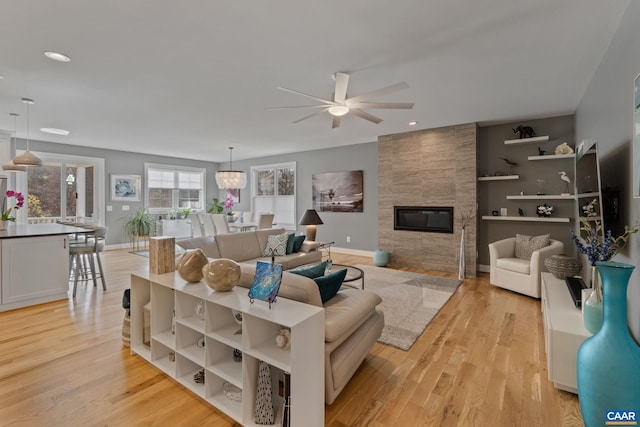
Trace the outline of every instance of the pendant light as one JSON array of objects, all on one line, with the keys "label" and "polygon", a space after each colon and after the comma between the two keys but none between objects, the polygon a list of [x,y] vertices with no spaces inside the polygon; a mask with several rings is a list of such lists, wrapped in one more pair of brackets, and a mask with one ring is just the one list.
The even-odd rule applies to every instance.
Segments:
[{"label": "pendant light", "polygon": [[221,170],[217,172],[215,176],[217,185],[221,189],[244,189],[246,185],[246,173],[243,171],[233,170],[232,165],[232,151],[234,147],[228,147],[230,151],[230,161],[229,170]]},{"label": "pendant light", "polygon": [[29,112],[29,106],[35,102],[29,98],[22,98],[21,101],[27,105],[27,147],[26,151],[21,154],[14,157],[13,162],[15,165],[24,166],[42,166],[42,160],[36,156],[29,151]]},{"label": "pendant light", "polygon": [[[20,166],[16,165],[11,161],[10,161],[4,165],[3,164],[2,169],[9,172],[26,172],[26,166]],[[9,115],[13,117],[14,121],[14,141],[16,140],[17,128],[17,119],[20,115],[16,113],[9,113]]]}]

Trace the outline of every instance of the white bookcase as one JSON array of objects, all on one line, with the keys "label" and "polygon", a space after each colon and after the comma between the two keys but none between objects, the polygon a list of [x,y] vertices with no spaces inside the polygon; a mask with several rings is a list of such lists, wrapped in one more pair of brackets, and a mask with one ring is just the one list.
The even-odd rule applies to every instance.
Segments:
[{"label": "white bookcase", "polygon": [[[281,417],[282,399],[279,395],[279,382],[284,380],[284,373],[289,373],[291,380],[291,425],[324,426],[324,314],[322,308],[281,298],[270,306],[262,301],[249,302],[248,289],[235,287],[231,292],[215,292],[203,283],[190,284],[181,279],[177,273],[159,274],[131,274],[131,352],[140,356],[219,410],[243,425],[254,426],[255,403],[259,362],[264,361],[271,366],[273,400],[277,425]],[[274,340],[282,328],[290,329],[292,343],[288,349],[279,349]],[[241,401],[230,400],[223,392],[225,381],[243,390]],[[150,302],[150,348],[144,344],[144,306]],[[241,312],[243,317],[242,333],[237,333],[240,327],[235,321],[233,311]],[[202,369],[206,375],[204,384],[197,384],[193,378]],[[196,315],[195,307],[204,301],[204,320]],[[236,362],[233,358],[234,349],[242,350],[242,362]],[[204,349],[201,344],[204,338]]]}]

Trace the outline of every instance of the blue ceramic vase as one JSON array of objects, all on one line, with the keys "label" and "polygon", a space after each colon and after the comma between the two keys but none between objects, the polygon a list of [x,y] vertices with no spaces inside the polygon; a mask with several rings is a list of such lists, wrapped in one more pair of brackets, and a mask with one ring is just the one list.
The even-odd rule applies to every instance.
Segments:
[{"label": "blue ceramic vase", "polygon": [[387,265],[389,261],[389,254],[387,251],[381,250],[377,250],[375,251],[374,252],[373,259],[374,265],[381,267],[383,267]]},{"label": "blue ceramic vase", "polygon": [[631,265],[609,261],[597,263],[603,287],[603,310],[604,318],[602,326],[596,334],[585,340],[579,349],[577,359],[577,380],[579,401],[583,419],[587,427],[605,425],[607,411],[618,410],[633,410],[640,413],[640,348],[629,331],[627,321],[627,288],[630,277],[635,267]]}]

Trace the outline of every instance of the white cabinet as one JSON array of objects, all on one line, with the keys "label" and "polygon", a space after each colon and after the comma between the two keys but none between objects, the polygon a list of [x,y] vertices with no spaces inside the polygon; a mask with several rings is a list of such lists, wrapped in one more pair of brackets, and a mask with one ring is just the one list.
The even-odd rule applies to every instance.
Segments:
[{"label": "white cabinet", "polygon": [[578,350],[583,341],[591,335],[584,327],[581,310],[575,306],[565,282],[556,278],[550,273],[542,273],[542,291],[541,304],[543,314],[545,345],[547,359],[548,377],[549,381],[553,382],[555,387],[570,392],[577,393],[576,364]]},{"label": "white cabinet", "polygon": [[[188,284],[175,273],[159,275],[131,275],[131,351],[148,361],[213,406],[243,425],[253,426],[259,361],[270,364],[277,425],[281,416],[282,399],[279,395],[279,382],[284,380],[285,373],[291,373],[291,425],[324,426],[324,313],[322,308],[280,298],[269,308],[267,303],[257,301],[251,304],[247,295],[248,289],[235,287],[231,292],[215,292],[203,283]],[[150,348],[144,345],[144,305],[151,303],[150,329],[151,333]],[[288,349],[279,349],[274,341],[282,327],[290,330],[291,344]],[[225,382],[242,389],[240,401],[229,399],[224,392]],[[193,376],[204,370],[204,384],[195,383]],[[204,319],[196,315],[196,307],[204,305]],[[234,349],[242,352],[242,362],[234,361]],[[242,313],[242,327],[236,322],[234,312]]]},{"label": "white cabinet", "polygon": [[168,236],[178,238],[188,238],[192,237],[192,226],[191,219],[184,219],[166,220],[165,219],[157,221],[157,236]]},{"label": "white cabinet", "polygon": [[1,240],[1,278],[2,282],[0,311],[61,299],[67,298],[68,286],[68,271],[69,259],[67,239],[66,235],[8,238]]}]

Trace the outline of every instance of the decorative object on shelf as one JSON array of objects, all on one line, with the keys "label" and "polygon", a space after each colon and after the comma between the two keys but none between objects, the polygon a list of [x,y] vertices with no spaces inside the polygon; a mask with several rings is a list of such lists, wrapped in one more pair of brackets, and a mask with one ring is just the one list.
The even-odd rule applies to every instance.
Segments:
[{"label": "decorative object on shelf", "polygon": [[271,379],[271,373],[269,364],[261,360],[259,364],[257,386],[255,408],[255,423],[261,425],[268,425],[273,424],[275,420],[272,396]]},{"label": "decorative object on shelf", "polygon": [[204,300],[199,300],[196,304],[194,308],[194,312],[196,316],[197,317],[201,320],[205,320],[205,304]]},{"label": "decorative object on shelf", "polygon": [[544,205],[538,205],[537,208],[537,212],[536,212],[538,217],[543,217],[547,218],[551,216],[554,210],[554,207],[549,205],[545,203]]},{"label": "decorative object on shelf", "polygon": [[522,217],[523,215],[524,217],[524,212],[522,208],[518,208],[518,216]]},{"label": "decorative object on shelf", "polygon": [[500,208],[500,216],[506,216],[508,215],[508,211],[507,208]]},{"label": "decorative object on shelf", "polygon": [[195,375],[194,373],[193,379],[195,383],[200,384],[204,384],[205,382],[205,374],[204,369],[200,369]]},{"label": "decorative object on shelf", "polygon": [[181,257],[177,267],[178,272],[181,278],[190,283],[195,283],[200,281],[203,277],[203,267],[208,264],[208,259],[201,249],[197,248],[197,249],[186,251]]},{"label": "decorative object on shelf", "polygon": [[602,323],[602,289],[597,265],[597,261],[610,261],[625,246],[631,234],[638,232],[638,221],[631,227],[625,225],[623,235],[614,238],[610,229],[605,234],[600,220],[589,220],[596,215],[596,209],[597,199],[593,199],[587,208],[593,213],[580,219],[580,231],[585,233],[579,236],[572,230],[572,239],[576,245],[578,251],[586,255],[592,268],[592,294],[583,305],[583,319],[586,329],[595,334],[599,330]]},{"label": "decorative object on shelf", "polygon": [[570,193],[570,187],[571,181],[570,177],[567,176],[566,172],[562,171],[557,173],[560,175],[560,179],[565,183],[565,189],[564,193],[561,194],[563,195],[569,195]]},{"label": "decorative object on shelf", "polygon": [[286,349],[290,347],[290,342],[291,338],[289,329],[282,328],[284,329],[280,329],[279,333],[276,337],[275,341],[278,348],[282,349]]},{"label": "decorative object on shelf", "polygon": [[[458,279],[464,279],[466,271],[465,250],[465,233],[467,226],[469,226],[476,215],[474,209],[470,208],[465,212],[461,212],[459,218],[461,229],[460,245],[459,254],[459,266]],[[504,213],[506,216],[506,208]]]},{"label": "decorative object on shelf", "polygon": [[286,372],[284,374],[283,406],[282,410],[281,427],[291,427],[291,395],[290,390],[291,386],[290,381],[290,374]]},{"label": "decorative object on shelf", "polygon": [[543,156],[544,155],[546,151],[541,149],[540,147],[537,147],[538,153],[539,156]]},{"label": "decorative object on shelf", "polygon": [[495,210],[492,211],[492,216],[500,216],[500,215],[499,211]]},{"label": "decorative object on shelf", "polygon": [[538,190],[536,193],[536,195],[545,195],[545,191],[544,187],[545,181],[544,179],[537,179],[536,182],[537,182]]},{"label": "decorative object on shelf", "polygon": [[582,268],[582,264],[579,259],[563,254],[555,254],[545,259],[544,264],[548,271],[552,273],[554,277],[563,280],[567,277],[571,277],[579,274]]},{"label": "decorative object on shelf", "polygon": [[221,292],[229,291],[238,284],[241,276],[241,272],[240,265],[231,259],[221,258],[205,264],[201,267],[201,272],[207,285],[216,291]]},{"label": "decorative object on shelf", "polygon": [[[15,221],[15,217],[11,215],[13,209],[18,210],[24,206],[24,197],[22,193],[11,190],[7,190],[5,193],[5,198],[3,201],[2,208],[1,221]],[[6,208],[8,198],[15,197],[17,203],[12,207]]]},{"label": "decorative object on shelf", "polygon": [[389,262],[389,253],[388,251],[377,249],[379,250],[374,251],[373,260],[375,266],[381,267],[385,267]]},{"label": "decorative object on shelf", "polygon": [[243,354],[241,350],[237,349],[233,349],[233,352],[232,357],[235,363],[236,362],[242,362],[242,360]]},{"label": "decorative object on shelf", "polygon": [[197,340],[196,345],[196,347],[200,349],[204,349],[205,347],[205,338],[206,337],[202,336]]},{"label": "decorative object on shelf", "polygon": [[589,202],[582,205],[581,208],[583,216],[589,217],[590,216],[595,216],[596,214],[595,209],[595,205],[591,202]]},{"label": "decorative object on shelf", "polygon": [[513,173],[513,167],[518,166],[518,163],[510,160],[507,158],[499,157],[499,159],[503,160],[508,167],[509,168],[507,174],[508,175],[512,175]]},{"label": "decorative object on shelf", "polygon": [[556,147],[554,153],[557,155],[562,155],[573,154],[574,152],[573,148],[568,145],[567,142],[563,142]]},{"label": "decorative object on shelf", "polygon": [[224,380],[223,385],[223,392],[226,398],[233,401],[238,402],[242,401],[242,390],[234,385]]},{"label": "decorative object on shelf", "polygon": [[235,322],[240,326],[238,330],[234,333],[234,335],[238,335],[242,334],[243,321],[243,317],[242,312],[234,310],[232,310],[232,312]]},{"label": "decorative object on shelf", "polygon": [[275,302],[282,278],[283,270],[283,266],[280,264],[258,261],[256,264],[256,271],[253,282],[248,294],[251,304],[256,299],[270,302],[269,303],[269,307],[271,307],[271,303]]},{"label": "decorative object on shelf", "polygon": [[242,189],[246,187],[247,176],[245,172],[237,170],[233,170],[232,163],[232,151],[235,147],[228,147],[229,151],[230,159],[229,166],[229,170],[220,170],[216,172],[215,177],[218,188],[223,189],[229,189],[227,188],[236,189],[234,188]]},{"label": "decorative object on shelf", "polygon": [[533,128],[529,126],[523,125],[519,125],[515,128],[512,128],[513,133],[518,135],[519,139],[530,138],[536,136],[536,134]]},{"label": "decorative object on shelf", "polygon": [[627,322],[627,290],[630,277],[634,269],[632,265],[614,262],[597,262],[596,265],[601,274],[604,294],[604,319],[601,329],[583,342],[578,351],[577,360],[577,381],[579,400],[583,420],[587,426],[602,425],[606,411],[635,409],[640,408],[640,368],[640,348],[630,333]]},{"label": "decorative object on shelf", "polygon": [[168,360],[171,362],[175,362],[175,353],[174,351],[170,351],[168,355]]}]

